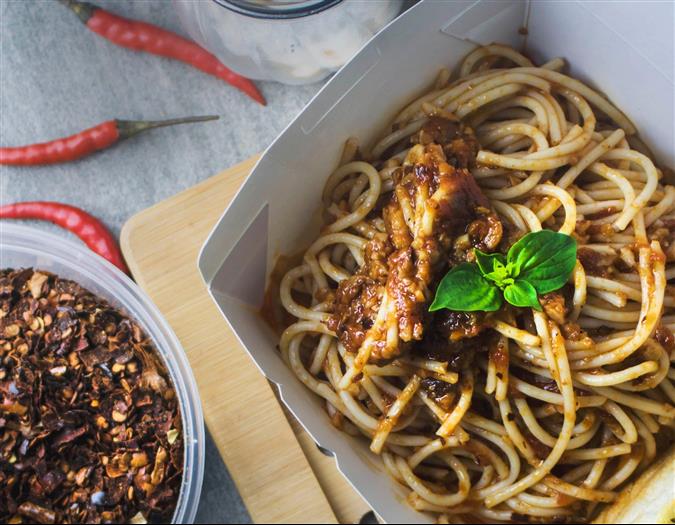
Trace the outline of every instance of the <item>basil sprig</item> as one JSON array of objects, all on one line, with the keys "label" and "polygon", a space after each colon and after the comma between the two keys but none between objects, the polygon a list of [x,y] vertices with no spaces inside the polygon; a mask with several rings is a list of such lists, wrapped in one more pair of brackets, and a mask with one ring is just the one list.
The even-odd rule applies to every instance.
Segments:
[{"label": "basil sprig", "polygon": [[504,300],[517,307],[530,307],[542,310],[537,296],[558,290],[568,281],[576,263],[577,246],[575,239],[567,235],[547,230],[527,234],[511,247],[506,256],[500,253],[488,254],[474,249],[476,263],[463,263],[450,270],[441,281],[429,310],[434,311],[446,308],[455,311],[497,311],[502,305]]}]

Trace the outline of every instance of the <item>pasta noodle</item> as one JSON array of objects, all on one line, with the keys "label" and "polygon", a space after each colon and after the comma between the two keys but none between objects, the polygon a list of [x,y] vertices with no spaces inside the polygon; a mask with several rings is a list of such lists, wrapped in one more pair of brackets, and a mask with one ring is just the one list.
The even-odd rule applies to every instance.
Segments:
[{"label": "pasta noodle", "polygon": [[[631,148],[636,130],[627,117],[601,94],[562,72],[564,61],[557,59],[539,67],[508,46],[492,45],[476,49],[461,63],[456,81],[443,69],[431,91],[409,104],[394,119],[391,129],[364,152],[355,139],[348,140],[339,166],[328,179],[322,199],[327,223],[297,266],[286,273],[280,284],[280,303],[294,319],[279,341],[282,356],[300,380],[325,401],[331,422],[344,431],[363,435],[395,481],[409,488],[411,507],[434,515],[439,522],[589,520],[656,457],[663,442],[671,441],[675,418],[675,371],[671,365],[675,349],[675,295],[669,281],[675,279],[675,190],[646,154]],[[578,241],[578,261],[568,285],[540,298],[543,310],[505,307],[494,313],[426,312],[443,269],[471,258],[472,248],[503,252],[520,237],[543,228],[571,235]]]}]

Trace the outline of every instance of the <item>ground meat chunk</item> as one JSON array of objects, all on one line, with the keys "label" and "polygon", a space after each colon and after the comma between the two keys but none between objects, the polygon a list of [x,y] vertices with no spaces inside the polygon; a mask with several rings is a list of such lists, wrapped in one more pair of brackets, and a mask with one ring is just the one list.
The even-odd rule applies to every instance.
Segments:
[{"label": "ground meat chunk", "polygon": [[405,221],[404,215],[400,207],[395,201],[391,201],[383,208],[383,216],[388,236],[395,248],[399,250],[406,248],[412,244],[412,237],[409,229]]},{"label": "ground meat chunk", "polygon": [[366,244],[364,256],[366,263],[357,274],[343,281],[336,291],[333,306],[333,314],[326,325],[337,334],[340,341],[347,349],[358,349],[363,342],[367,331],[373,326],[382,297],[388,273],[388,258],[393,249],[386,234],[381,234],[376,236]]},{"label": "ground meat chunk", "polygon": [[564,296],[560,293],[556,292],[550,292],[552,293],[545,294],[539,297],[539,301],[545,313],[554,321],[560,325],[565,323],[566,308]]},{"label": "ground meat chunk", "polygon": [[411,138],[411,143],[425,145],[430,143],[443,144],[447,144],[460,135],[460,128],[459,123],[445,118],[434,116],[427,121],[418,133]]},{"label": "ground meat chunk", "polygon": [[583,330],[579,324],[571,322],[562,324],[561,329],[565,339],[572,341],[580,341],[584,339],[588,338],[588,334]]},{"label": "ground meat chunk", "polygon": [[446,382],[431,378],[424,378],[421,382],[421,386],[426,392],[439,406],[445,410],[449,410],[451,407],[455,397],[457,389],[456,385],[452,385]]},{"label": "ground meat chunk", "polygon": [[616,232],[611,224],[601,223],[603,224],[593,224],[588,228],[588,232],[592,241],[604,243],[608,243]]},{"label": "ground meat chunk", "polygon": [[367,243],[364,252],[364,258],[367,263],[362,269],[364,274],[375,281],[383,284],[386,280],[388,269],[388,258],[393,251],[393,248],[386,234],[378,234]]},{"label": "ground meat chunk", "polygon": [[606,253],[597,251],[590,248],[580,247],[577,251],[577,256],[587,274],[595,276],[609,278],[614,272],[613,264],[617,260],[618,256],[615,254]]},{"label": "ground meat chunk", "polygon": [[467,232],[472,246],[484,252],[494,252],[502,240],[503,232],[503,227],[501,221],[495,213],[488,209],[480,207],[476,210],[480,217],[473,221],[467,229]]},{"label": "ground meat chunk", "polygon": [[327,322],[327,326],[337,334],[340,341],[347,349],[358,349],[363,342],[367,331],[373,326],[381,298],[381,285],[375,281],[363,275],[357,275],[344,281],[345,285],[338,288],[333,305],[333,314]]},{"label": "ground meat chunk", "polygon": [[387,281],[386,290],[389,298],[395,304],[399,329],[399,336],[404,341],[419,340],[422,336],[423,327],[422,323],[426,310],[426,304],[424,292],[420,281],[415,278],[415,268],[413,260],[413,251],[410,247],[396,252],[389,258],[390,273]]},{"label": "ground meat chunk", "polygon": [[648,233],[649,240],[657,240],[660,244],[666,256],[666,261],[671,261],[675,260],[675,219],[660,219]]},{"label": "ground meat chunk", "polygon": [[483,210],[489,207],[489,202],[481,191],[472,175],[467,170],[457,170],[451,169],[440,181],[438,189],[440,196],[429,204],[437,210],[439,225],[439,234],[448,231],[456,235],[465,232],[468,225],[477,217],[477,209]]},{"label": "ground meat chunk", "polygon": [[671,357],[675,351],[675,336],[669,328],[663,324],[659,324],[656,329],[654,335],[655,339],[659,342]]},{"label": "ground meat chunk", "polygon": [[[472,132],[462,129],[461,124],[439,117],[432,117],[416,137],[418,143],[411,148],[402,166],[393,173],[394,189],[381,209],[387,234],[379,234],[366,245],[363,265],[356,274],[342,281],[336,291],[331,319],[327,321],[328,327],[335,331],[348,352],[357,352],[364,343],[370,346],[370,362],[383,362],[396,357],[413,342],[423,341],[425,322],[429,316],[428,306],[433,297],[433,290],[452,263],[457,261],[454,245],[455,239],[468,233],[482,249],[492,251],[501,240],[502,226],[496,215],[490,210],[488,201],[467,169],[473,162],[479,146]],[[480,331],[476,322],[463,324],[455,319],[454,335],[448,334],[449,326],[441,326],[443,345],[453,338],[472,337]]]},{"label": "ground meat chunk", "polygon": [[435,318],[435,331],[442,335],[446,340],[455,341],[476,336],[484,329],[483,320],[485,316],[483,312],[458,312],[447,310],[443,310],[436,313]]},{"label": "ground meat chunk", "polygon": [[433,317],[429,322],[429,327],[422,341],[413,347],[412,353],[419,357],[448,363],[448,369],[457,372],[471,365],[476,354],[482,352],[487,352],[496,342],[496,332],[485,328],[484,321],[484,313],[460,312],[453,312],[446,309],[433,313]]},{"label": "ground meat chunk", "polygon": [[460,137],[456,138],[444,146],[444,150],[449,159],[451,165],[458,168],[469,168],[475,166],[475,159],[480,148],[479,144],[472,132],[466,132]]}]

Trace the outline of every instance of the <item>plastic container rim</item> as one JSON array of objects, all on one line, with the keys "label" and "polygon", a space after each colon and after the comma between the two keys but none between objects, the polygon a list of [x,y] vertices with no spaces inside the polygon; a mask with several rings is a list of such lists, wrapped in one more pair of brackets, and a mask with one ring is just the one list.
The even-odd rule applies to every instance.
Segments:
[{"label": "plastic container rim", "polygon": [[[0,224],[0,268],[8,268],[6,257],[11,259],[11,254],[22,254],[50,260],[58,265],[68,267],[71,271],[96,284],[94,290],[82,283],[84,287],[97,294],[103,289],[102,296],[140,323],[157,348],[169,373],[179,398],[183,428],[184,444],[184,467],[179,496],[172,520],[173,523],[193,523],[197,511],[203,479],[205,456],[205,434],[202,410],[196,382],[184,351],[178,339],[157,308],[140,288],[128,277],[110,263],[77,243],[65,238],[27,226],[2,222]],[[68,274],[61,277],[78,280]]]}]

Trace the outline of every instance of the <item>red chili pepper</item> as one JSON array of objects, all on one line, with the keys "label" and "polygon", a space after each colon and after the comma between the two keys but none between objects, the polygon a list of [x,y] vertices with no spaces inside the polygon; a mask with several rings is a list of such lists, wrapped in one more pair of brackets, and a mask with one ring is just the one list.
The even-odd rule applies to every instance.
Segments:
[{"label": "red chili pepper", "polygon": [[88,155],[96,151],[107,148],[119,141],[129,138],[144,131],[155,128],[180,124],[206,121],[218,119],[218,116],[204,116],[202,117],[192,117],[159,121],[140,121],[110,120],[71,136],[43,143],[19,147],[8,147],[0,148],[0,165],[32,165],[62,163],[72,161]]},{"label": "red chili pepper", "polygon": [[119,46],[182,61],[206,73],[222,79],[237,88],[262,105],[266,105],[265,99],[252,81],[239,75],[223,65],[216,57],[195,43],[176,34],[154,25],[139,21],[124,18],[89,3],[76,0],[59,0],[75,12],[84,24],[91,30]]},{"label": "red chili pepper", "polygon": [[105,226],[96,218],[79,208],[56,202],[36,201],[4,205],[0,207],[0,219],[31,219],[48,221],[68,230],[76,235],[93,251],[110,262],[124,272],[128,274],[128,269],[115,239]]}]

